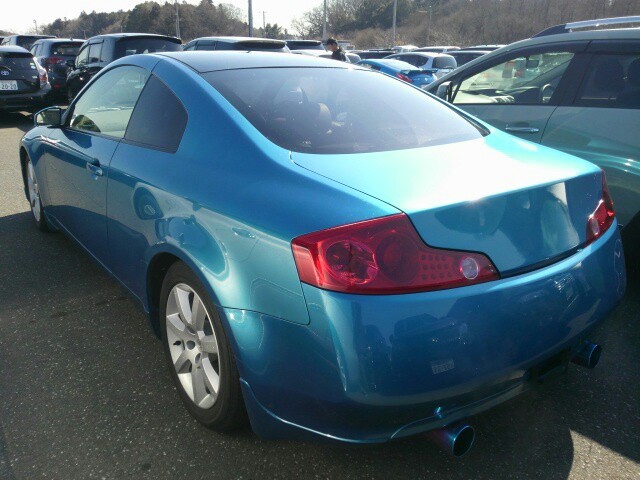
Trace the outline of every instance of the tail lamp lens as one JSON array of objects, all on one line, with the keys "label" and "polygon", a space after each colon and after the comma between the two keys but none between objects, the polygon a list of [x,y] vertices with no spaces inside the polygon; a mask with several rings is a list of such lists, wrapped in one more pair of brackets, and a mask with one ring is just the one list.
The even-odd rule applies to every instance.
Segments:
[{"label": "tail lamp lens", "polygon": [[304,282],[324,289],[350,293],[375,294],[405,293],[445,289],[469,285],[498,279],[499,275],[491,261],[484,254],[433,248],[424,243],[406,215],[399,214],[333,228],[295,238],[291,243],[300,279]]},{"label": "tail lamp lens", "polygon": [[411,83],[412,83],[412,79],[408,76],[402,73],[398,72],[397,74],[396,72],[396,77],[406,82]]},{"label": "tail lamp lens", "polygon": [[606,172],[602,171],[602,196],[595,210],[588,218],[587,223],[586,240],[587,244],[591,243],[604,234],[612,224],[615,217],[614,205],[608,189],[605,173]]}]

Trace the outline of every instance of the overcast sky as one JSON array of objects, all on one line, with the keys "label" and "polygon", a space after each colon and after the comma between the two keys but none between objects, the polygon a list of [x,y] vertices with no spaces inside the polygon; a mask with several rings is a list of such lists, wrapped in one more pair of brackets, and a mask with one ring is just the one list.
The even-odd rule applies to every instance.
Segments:
[{"label": "overcast sky", "polygon": [[[57,18],[76,18],[83,10],[89,13],[94,10],[98,12],[110,12],[130,9],[144,0],[1,0],[2,4],[0,16],[0,30],[5,30],[22,33],[34,27],[34,19],[40,25],[50,23]],[[290,28],[291,20],[299,17],[306,11],[320,4],[323,0],[253,0],[254,24],[257,28],[262,25],[262,11],[266,11],[266,23],[278,23],[286,28]],[[223,3],[230,3],[241,9],[246,15],[248,2],[244,0],[214,0],[214,4]],[[200,0],[186,0],[186,3],[197,4]]]}]

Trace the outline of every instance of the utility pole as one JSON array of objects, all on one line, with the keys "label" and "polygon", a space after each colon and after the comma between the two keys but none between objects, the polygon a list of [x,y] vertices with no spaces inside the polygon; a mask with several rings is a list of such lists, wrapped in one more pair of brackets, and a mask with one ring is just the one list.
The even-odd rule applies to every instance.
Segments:
[{"label": "utility pole", "polygon": [[249,37],[253,37],[253,19],[252,4],[252,0],[248,0],[248,21],[249,33]]},{"label": "utility pole", "polygon": [[181,38],[180,31],[180,24],[179,11],[179,7],[178,0],[175,0],[176,23],[176,36],[177,38]]},{"label": "utility pole", "polygon": [[263,37],[265,38],[267,37],[266,32],[266,12],[264,11],[262,11],[263,17]]},{"label": "utility pole", "polygon": [[38,35],[38,29],[37,22],[35,19],[33,20],[35,27],[35,34]]},{"label": "utility pole", "polygon": [[322,39],[324,41],[326,41],[327,37],[327,0],[324,0],[323,20]]},{"label": "utility pole", "polygon": [[397,8],[397,0],[394,0],[393,9],[393,17],[392,34],[392,38],[391,47],[395,46],[396,38],[396,28]]}]

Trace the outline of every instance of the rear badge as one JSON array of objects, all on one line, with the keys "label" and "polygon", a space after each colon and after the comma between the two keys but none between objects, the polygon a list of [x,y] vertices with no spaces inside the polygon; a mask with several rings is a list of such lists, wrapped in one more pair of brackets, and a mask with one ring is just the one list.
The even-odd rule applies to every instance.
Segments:
[{"label": "rear badge", "polygon": [[439,374],[454,369],[455,367],[453,359],[447,359],[443,360],[434,361],[430,362],[433,374]]}]

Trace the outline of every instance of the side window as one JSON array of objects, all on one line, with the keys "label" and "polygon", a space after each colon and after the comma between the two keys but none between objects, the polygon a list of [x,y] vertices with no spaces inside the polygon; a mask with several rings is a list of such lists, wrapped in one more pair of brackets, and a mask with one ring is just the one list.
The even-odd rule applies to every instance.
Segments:
[{"label": "side window", "polygon": [[640,108],[640,53],[636,54],[595,54],[589,66],[575,103],[580,106],[611,108],[631,108],[636,109]]},{"label": "side window", "polygon": [[423,65],[424,63],[421,57],[420,56],[412,55],[408,55],[398,58],[398,59],[408,63],[414,66],[419,67]]},{"label": "side window", "polygon": [[196,44],[197,43],[189,43],[191,44],[187,44],[183,49],[185,51],[191,51],[195,50]]},{"label": "side window", "polygon": [[115,67],[101,76],[86,90],[74,105],[70,124],[71,128],[105,135],[117,138],[123,138],[136,103],[149,76],[149,72],[142,68],[131,66]]},{"label": "side window", "polygon": [[85,46],[78,54],[77,58],[76,59],[76,67],[79,67],[87,64],[89,51],[89,46]]},{"label": "side window", "polygon": [[453,100],[453,104],[525,104],[532,105],[549,103],[554,92],[574,55],[569,52],[547,52],[540,54],[535,54],[513,58],[469,77],[463,80]]},{"label": "side window", "polygon": [[125,140],[135,143],[166,151],[175,152],[178,148],[187,124],[187,113],[183,105],[173,92],[160,80],[156,76],[151,76],[135,108],[125,136]]},{"label": "side window", "polygon": [[38,56],[38,50],[40,49],[41,45],[35,45],[31,47],[30,51],[33,56],[36,57]]},{"label": "side window", "polygon": [[102,48],[102,43],[94,43],[96,44],[91,44],[89,47],[88,60],[88,64],[91,64],[100,62],[100,56]]},{"label": "side window", "polygon": [[434,68],[441,69],[453,69],[457,68],[457,64],[455,58],[451,56],[439,56],[434,59],[433,64]]}]

